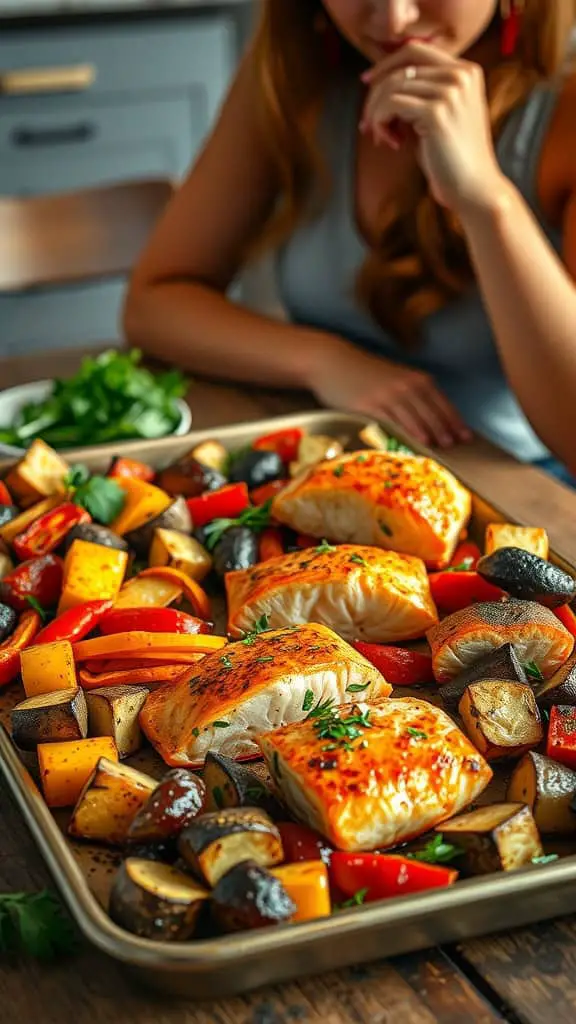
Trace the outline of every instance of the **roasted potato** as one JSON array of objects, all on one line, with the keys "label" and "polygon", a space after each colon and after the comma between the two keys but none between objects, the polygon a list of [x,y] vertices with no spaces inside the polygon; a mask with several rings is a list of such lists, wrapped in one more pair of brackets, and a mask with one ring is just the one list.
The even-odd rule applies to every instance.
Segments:
[{"label": "roasted potato", "polygon": [[[140,556],[145,556],[149,553],[155,537],[156,531],[160,529],[176,533],[184,539],[192,530],[192,520],[185,499],[180,495],[165,509],[153,518],[125,534],[124,538],[132,549]],[[150,564],[168,564],[163,562],[150,562]]]},{"label": "roasted potato", "polygon": [[280,833],[269,817],[262,810],[251,808],[232,808],[201,815],[185,828],[179,837],[178,847],[180,855],[192,871],[202,880],[211,886],[215,886],[219,879],[233,867],[243,861],[252,861],[263,866],[271,866],[281,863],[283,855]]},{"label": "roasted potato", "polygon": [[156,780],[128,766],[101,757],[96,767],[83,789],[74,808],[68,831],[71,836],[114,845],[120,845],[125,841],[129,827],[137,812],[144,804],[157,785]]},{"label": "roasted potato", "polygon": [[225,447],[217,440],[209,440],[201,443],[194,448],[190,454],[196,461],[203,465],[224,475],[228,460],[228,453]]},{"label": "roasted potato", "polygon": [[165,775],[133,820],[128,831],[127,840],[129,844],[150,844],[167,843],[176,839],[180,833],[203,809],[206,793],[204,784],[200,778],[192,772],[182,767],[170,771]]},{"label": "roasted potato", "polygon": [[114,880],[110,896],[109,913],[114,922],[132,933],[144,938],[168,941],[185,941],[193,935],[198,919],[209,893],[188,876],[165,864],[143,859],[130,857],[121,866]]},{"label": "roasted potato", "polygon": [[207,752],[203,775],[207,793],[206,802],[206,810],[216,812],[225,808],[233,808],[242,806],[259,807],[274,818],[281,813],[280,805],[270,790],[257,774],[233,759],[212,751]]},{"label": "roasted potato", "polygon": [[561,666],[556,671],[551,678],[540,683],[535,690],[535,694],[538,705],[544,708],[549,708],[553,705],[576,706],[576,652]]},{"label": "roasted potato", "polygon": [[137,751],[142,745],[143,739],[139,724],[138,717],[148,695],[148,690],[144,687],[129,685],[96,688],[86,692],[89,721],[89,731],[92,736],[110,736],[114,739],[120,758],[127,757]]},{"label": "roasted potato", "polygon": [[35,439],[25,454],[7,474],[5,481],[10,492],[18,501],[21,507],[25,508],[42,499],[57,494],[64,494],[66,490],[65,482],[69,469],[64,459],[41,439]]},{"label": "roasted potato", "polygon": [[378,450],[382,450],[386,451],[388,447],[389,437],[377,422],[370,423],[359,432],[359,439],[364,446]]},{"label": "roasted potato", "polygon": [[212,894],[212,913],[219,926],[226,932],[233,932],[269,926],[289,921],[296,912],[296,906],[286,891],[282,882],[258,863],[244,861],[236,865],[219,879]]},{"label": "roasted potato", "polygon": [[194,537],[188,536],[175,530],[159,528],[155,530],[149,553],[149,566],[170,566],[183,572],[192,579],[198,582],[202,581],[208,574],[212,567],[212,559],[208,552]]},{"label": "roasted potato", "polygon": [[501,870],[510,871],[529,865],[534,859],[543,856],[543,850],[538,830],[530,808],[523,803],[501,803],[483,807],[455,818],[438,826],[445,839],[461,848],[465,855],[465,869],[472,874],[484,874]]},{"label": "roasted potato", "polygon": [[24,750],[35,750],[39,743],[59,742],[86,738],[88,731],[88,714],[84,691],[78,688],[72,688],[42,694],[28,698],[14,707],[11,713],[11,721],[12,737],[17,746]]},{"label": "roasted potato", "polygon": [[324,435],[305,434],[299,442],[297,460],[290,465],[290,475],[295,476],[319,462],[337,457],[343,453],[343,446],[337,439]]},{"label": "roasted potato", "polygon": [[544,755],[530,750],[516,766],[509,783],[506,796],[508,801],[526,803],[530,808],[539,831],[543,834],[573,834],[576,830],[576,813],[571,808],[571,804],[576,794],[576,772]]},{"label": "roasted potato", "polygon": [[500,647],[487,653],[471,666],[465,669],[451,680],[440,687],[440,695],[446,709],[453,714],[457,712],[459,703],[467,687],[473,683],[479,681],[492,679],[516,681],[528,685],[528,679],[525,671],[519,660],[514,647],[511,643],[506,643]]},{"label": "roasted potato", "polygon": [[518,757],[541,742],[544,735],[539,711],[531,688],[523,684],[507,680],[485,680],[471,684],[466,690],[459,704],[459,711],[469,738],[488,761],[510,757]]},{"label": "roasted potato", "polygon": [[549,551],[549,542],[546,530],[539,528],[530,528],[506,523],[488,524],[486,529],[485,542],[485,554],[489,555],[498,549],[510,547],[519,548],[532,553],[544,559],[548,559]]}]

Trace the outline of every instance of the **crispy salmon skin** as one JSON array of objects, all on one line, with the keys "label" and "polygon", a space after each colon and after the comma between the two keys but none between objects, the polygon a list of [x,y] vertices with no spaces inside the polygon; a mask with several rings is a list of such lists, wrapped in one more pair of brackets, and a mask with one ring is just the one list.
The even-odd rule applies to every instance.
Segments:
[{"label": "crispy salmon skin", "polygon": [[[340,850],[358,851],[384,848],[417,836],[460,811],[479,796],[492,777],[492,769],[445,712],[420,699],[406,698],[351,704],[336,709],[335,715],[317,713],[303,722],[262,735],[258,740],[267,765],[284,802],[295,816],[318,831]],[[342,728],[349,734],[342,738]]]},{"label": "crispy salmon skin", "polygon": [[320,463],[298,477],[274,499],[272,509],[274,518],[302,533],[336,542],[371,545],[420,557],[429,568],[441,568],[448,564],[461,534],[471,515],[471,494],[449,471],[430,458],[367,450],[344,455],[338,458]]},{"label": "crispy salmon skin", "polygon": [[438,620],[438,614],[430,593],[429,582],[424,563],[418,558],[358,545],[341,545],[334,547],[323,544],[318,547],[273,558],[252,568],[226,574],[229,633],[236,637],[250,631],[263,614],[273,629],[312,621],[327,625],[346,640],[365,639],[376,642],[401,641],[422,637]]}]

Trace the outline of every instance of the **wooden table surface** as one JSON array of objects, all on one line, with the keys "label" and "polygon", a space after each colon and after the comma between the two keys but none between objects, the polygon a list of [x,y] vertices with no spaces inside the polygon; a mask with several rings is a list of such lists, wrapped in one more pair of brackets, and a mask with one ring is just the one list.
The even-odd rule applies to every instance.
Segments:
[{"label": "wooden table surface", "polygon": [[[567,917],[557,921],[382,962],[334,974],[306,979],[216,1003],[175,1002],[138,988],[110,961],[96,951],[80,947],[77,954],[56,965],[0,963],[0,1024],[200,1024],[415,1024],[573,1024],[576,1019],[576,917]],[[576,563],[576,495],[532,468],[522,467],[481,441],[451,453],[445,460],[469,485],[519,520],[547,526],[555,548]],[[189,394],[197,428],[257,418],[312,407],[311,398],[198,382]],[[0,891],[40,888],[49,883],[46,870],[5,789],[0,784]],[[30,380],[73,372],[79,360],[76,352],[0,362],[0,388]]]}]

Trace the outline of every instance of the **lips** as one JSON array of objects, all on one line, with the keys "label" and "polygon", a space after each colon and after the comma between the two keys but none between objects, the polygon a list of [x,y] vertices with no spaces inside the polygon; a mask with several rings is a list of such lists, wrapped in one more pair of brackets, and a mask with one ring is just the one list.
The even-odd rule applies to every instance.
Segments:
[{"label": "lips", "polygon": [[377,46],[379,50],[386,54],[392,54],[403,48],[411,43],[431,43],[435,38],[434,34],[427,36],[411,36],[398,41],[380,41],[372,40],[373,45]]}]

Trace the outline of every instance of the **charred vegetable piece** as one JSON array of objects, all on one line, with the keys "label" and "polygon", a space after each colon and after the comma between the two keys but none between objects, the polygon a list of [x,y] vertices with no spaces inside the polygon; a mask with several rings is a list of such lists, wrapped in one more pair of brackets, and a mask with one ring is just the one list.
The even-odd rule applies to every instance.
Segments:
[{"label": "charred vegetable piece", "polygon": [[53,495],[43,500],[35,503],[24,511],[20,512],[15,517],[10,519],[0,526],[0,539],[7,544],[11,544],[15,537],[33,522],[47,511],[57,506],[63,499],[62,495]]},{"label": "charred vegetable piece", "polygon": [[485,556],[478,562],[477,571],[486,581],[503,590],[515,598],[535,601],[549,608],[554,608],[569,602],[576,593],[576,582],[570,575],[560,568],[532,553],[517,547],[500,548],[490,555]]},{"label": "charred vegetable piece", "polygon": [[147,482],[153,482],[155,475],[155,470],[150,466],[140,461],[123,456],[116,456],[112,460],[107,476],[111,478],[118,478],[129,477],[143,480]]},{"label": "charred vegetable piece", "polygon": [[67,807],[75,804],[101,758],[112,760],[117,759],[117,752],[113,740],[108,737],[100,737],[54,743],[43,743],[38,745],[38,759],[41,783],[45,799],[49,807]]},{"label": "charred vegetable piece", "polygon": [[499,549],[512,547],[519,548],[532,553],[544,559],[548,559],[549,549],[549,540],[545,529],[524,527],[511,524],[503,523],[501,524],[489,524],[486,529],[485,548],[485,554],[489,555]]},{"label": "charred vegetable piece", "polygon": [[120,757],[127,757],[140,749],[143,740],[138,720],[139,714],[148,696],[147,688],[130,685],[91,689],[86,694],[89,718],[89,728],[92,736],[111,736],[114,740]]},{"label": "charred vegetable piece", "polygon": [[530,807],[520,803],[501,803],[483,807],[443,823],[439,828],[447,841],[452,842],[465,851],[464,861],[467,871],[472,874],[484,874],[501,870],[506,871],[515,870],[531,864],[534,859],[543,856],[541,840]]},{"label": "charred vegetable piece", "polygon": [[573,654],[554,674],[550,679],[542,682],[537,687],[535,691],[536,700],[541,707],[548,708],[554,705],[576,706],[576,654]]},{"label": "charred vegetable piece", "polygon": [[199,463],[219,473],[224,474],[228,459],[228,453],[225,447],[217,440],[208,440],[197,445],[190,454]]},{"label": "charred vegetable piece", "polygon": [[108,548],[126,552],[130,549],[127,542],[107,527],[94,523],[82,523],[72,528],[66,537],[64,544],[64,549],[66,553],[76,539],[81,540]]},{"label": "charred vegetable piece", "polygon": [[48,554],[18,564],[0,583],[0,596],[4,603],[8,604],[18,611],[26,611],[30,606],[30,598],[38,602],[43,609],[49,609],[55,605],[62,588],[63,565],[62,561],[57,555]]},{"label": "charred vegetable piece", "polygon": [[257,451],[249,450],[234,460],[229,474],[231,482],[245,482],[251,491],[267,483],[285,476],[283,460],[276,451]]},{"label": "charred vegetable piece", "polygon": [[24,750],[35,750],[38,744],[82,739],[87,736],[88,713],[83,691],[77,688],[45,693],[26,699],[14,707],[11,713],[11,721],[12,737],[17,746]]},{"label": "charred vegetable piece", "polygon": [[166,774],[135,818],[130,827],[127,839],[129,844],[167,843],[175,839],[202,811],[206,793],[204,784],[200,778],[192,772],[185,769],[174,769]]},{"label": "charred vegetable piece", "polygon": [[104,757],[99,760],[91,776],[87,781],[77,801],[68,829],[69,836],[120,846],[125,840],[130,823],[156,787],[156,780],[145,774],[130,767]]},{"label": "charred vegetable piece", "polygon": [[550,711],[550,718],[547,739],[546,754],[554,760],[576,770],[576,707],[561,705],[552,707]]},{"label": "charred vegetable piece", "polygon": [[138,555],[144,556],[149,552],[157,530],[176,531],[179,536],[192,533],[192,520],[185,499],[179,496],[164,510],[158,515],[144,523],[135,529],[125,534],[125,539],[131,548],[135,550]]},{"label": "charred vegetable piece", "polygon": [[160,528],[155,531],[149,554],[149,562],[150,566],[168,565],[180,570],[194,580],[201,582],[210,572],[212,565],[212,558],[203,546],[193,537],[187,536],[177,531]]},{"label": "charred vegetable piece", "polygon": [[467,734],[478,749],[488,761],[509,757],[517,757],[540,743],[543,738],[543,729],[535,698],[531,688],[521,683],[504,680],[486,680],[473,683],[466,690],[460,702],[459,709]]},{"label": "charred vegetable piece", "polygon": [[2,505],[0,508],[0,528],[6,524],[12,522],[19,515],[19,511],[18,507],[9,505]]},{"label": "charred vegetable piece", "polygon": [[282,923],[290,920],[297,911],[297,907],[278,878],[257,863],[247,861],[237,864],[219,880],[212,894],[212,910],[214,918],[223,930],[227,932],[243,931]]},{"label": "charred vegetable piece", "polygon": [[279,831],[269,817],[262,811],[252,808],[236,808],[200,815],[180,834],[179,845],[180,855],[197,876],[211,886],[215,885],[221,877],[242,861],[252,861],[263,866],[270,866],[281,863],[284,857]]},{"label": "charred vegetable piece", "polygon": [[171,495],[180,495],[186,498],[195,497],[207,491],[218,490],[226,484],[226,478],[223,473],[199,461],[193,455],[189,455],[161,471],[158,476],[158,486]]},{"label": "charred vegetable piece", "polygon": [[185,941],[193,936],[200,913],[210,894],[188,876],[167,865],[144,859],[131,857],[122,864],[115,878],[110,896],[109,913],[114,922],[132,933],[144,938],[168,941]]},{"label": "charred vegetable piece", "polygon": [[21,460],[11,469],[6,477],[6,485],[22,507],[26,507],[41,499],[56,493],[64,493],[65,489],[64,481],[68,473],[68,466],[62,457],[41,439],[35,439]]},{"label": "charred vegetable piece", "polygon": [[576,830],[576,814],[571,806],[576,794],[576,771],[569,768],[535,751],[531,751],[525,755],[516,767],[509,783],[506,796],[509,801],[524,803],[530,808],[539,831],[543,834],[573,834]]},{"label": "charred vegetable piece", "polygon": [[8,605],[4,604],[0,604],[0,643],[7,639],[15,630],[18,620],[18,616],[15,610]]},{"label": "charred vegetable piece", "polygon": [[257,564],[259,557],[259,549],[258,538],[254,532],[247,527],[232,527],[225,532],[213,551],[213,563],[216,573],[222,577],[228,572],[249,568]]},{"label": "charred vegetable piece", "polygon": [[450,681],[441,686],[440,694],[445,707],[452,713],[456,712],[461,698],[468,686],[474,682],[489,679],[508,680],[528,684],[528,679],[524,668],[520,662],[512,644],[508,643],[496,649],[490,651]]},{"label": "charred vegetable piece", "polygon": [[207,789],[206,810],[213,811],[244,806],[259,807],[272,816],[277,815],[282,809],[269,789],[257,774],[231,758],[211,751],[207,752],[203,777]]}]

